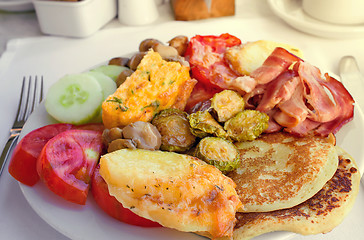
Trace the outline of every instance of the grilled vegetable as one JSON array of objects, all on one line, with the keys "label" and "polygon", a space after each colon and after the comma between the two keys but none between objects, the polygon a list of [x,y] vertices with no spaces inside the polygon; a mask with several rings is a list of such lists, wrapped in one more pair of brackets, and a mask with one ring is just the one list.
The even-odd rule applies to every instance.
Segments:
[{"label": "grilled vegetable", "polygon": [[152,124],[156,126],[161,135],[161,149],[163,150],[177,152],[183,152],[189,149],[195,142],[196,137],[190,132],[189,124],[186,113],[180,110],[176,109],[167,109],[162,111],[152,119]]},{"label": "grilled vegetable", "polygon": [[192,134],[193,134],[198,137],[202,138],[210,135],[214,135],[214,136],[226,138],[227,136],[226,132],[223,128],[212,116],[208,111],[199,111],[195,113],[193,113],[188,116]]},{"label": "grilled vegetable", "polygon": [[227,134],[232,140],[237,141],[250,141],[256,139],[262,132],[268,128],[268,122],[269,118],[267,114],[254,110],[244,110],[236,115],[236,116],[230,119],[225,123],[224,128],[227,132]]},{"label": "grilled vegetable", "polygon": [[220,92],[215,94],[213,98],[211,100],[211,106],[216,117],[219,122],[224,122],[228,120],[244,109],[244,104],[245,106],[244,100],[241,95],[234,91],[230,90],[224,90]]},{"label": "grilled vegetable", "polygon": [[195,153],[196,157],[208,163],[209,164],[214,166],[224,173],[234,170],[239,166],[240,161],[240,157],[239,151],[234,144],[227,140],[222,138],[214,137],[206,137],[201,140],[197,146]]}]

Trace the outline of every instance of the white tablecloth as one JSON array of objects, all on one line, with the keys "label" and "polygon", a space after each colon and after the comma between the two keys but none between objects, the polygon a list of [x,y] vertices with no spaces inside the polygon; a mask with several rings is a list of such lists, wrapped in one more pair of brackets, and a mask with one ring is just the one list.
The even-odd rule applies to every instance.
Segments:
[{"label": "white tablecloth", "polygon": [[[219,34],[227,32],[241,38],[243,42],[261,39],[268,39],[292,44],[302,49],[304,53],[304,59],[317,66],[333,73],[338,73],[337,63],[342,55],[354,55],[363,66],[364,62],[364,39],[342,40],[324,39],[304,34],[295,30],[273,15],[266,9],[268,16],[264,19],[244,17],[231,17],[194,22],[172,22],[164,23],[154,26],[115,28],[105,29],[86,39],[76,39],[52,37],[48,36],[11,40],[8,44],[7,49],[0,59],[0,146],[4,146],[6,137],[11,126],[15,115],[20,92],[21,81],[23,76],[36,75],[43,75],[45,80],[45,89],[62,76],[68,73],[75,73],[80,72],[114,57],[136,51],[140,41],[146,38],[155,38],[166,41],[177,35],[214,34]],[[0,239],[52,239],[63,240],[67,238],[52,228],[37,215],[28,204],[21,192],[17,182],[9,176],[6,168],[0,179]],[[353,210],[340,226],[328,234],[306,237],[296,235],[293,239],[361,239],[364,234],[364,191],[362,187]],[[246,16],[250,15],[248,6]]]}]

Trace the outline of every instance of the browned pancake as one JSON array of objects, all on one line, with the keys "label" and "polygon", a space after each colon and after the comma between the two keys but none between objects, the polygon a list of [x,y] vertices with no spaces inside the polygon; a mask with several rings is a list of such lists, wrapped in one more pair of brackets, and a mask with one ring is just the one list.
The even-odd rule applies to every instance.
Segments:
[{"label": "browned pancake", "polygon": [[360,185],[360,175],[354,160],[343,150],[337,147],[339,163],[338,169],[330,181],[328,181],[320,191],[308,200],[292,208],[263,213],[237,213],[237,217],[238,221],[235,227],[234,232],[233,239],[238,240],[249,239],[267,232],[278,231],[290,231],[305,235],[323,233],[327,233],[342,222],[343,219],[351,209],[355,201]]},{"label": "browned pancake", "polygon": [[238,169],[228,174],[237,185],[236,190],[244,206],[237,211],[242,212],[265,212],[288,208],[295,206],[310,198],[320,190],[324,185],[334,174],[337,168],[337,154],[333,141],[327,138],[317,136],[295,137],[289,134],[281,133],[265,134],[255,141],[247,142],[242,142],[237,144],[241,154],[241,164]]}]

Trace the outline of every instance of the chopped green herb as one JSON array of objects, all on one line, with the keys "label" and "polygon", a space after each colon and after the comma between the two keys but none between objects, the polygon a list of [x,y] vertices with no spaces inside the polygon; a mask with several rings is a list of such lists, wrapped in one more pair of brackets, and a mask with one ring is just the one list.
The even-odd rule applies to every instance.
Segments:
[{"label": "chopped green herb", "polygon": [[110,100],[107,100],[107,102],[114,102],[118,104],[118,107],[117,105],[116,110],[120,109],[121,111],[126,112],[128,109],[128,107],[124,106],[123,103],[122,99],[116,97],[112,97],[114,98]]},{"label": "chopped green herb", "polygon": [[141,112],[142,111],[147,108],[152,107],[156,109],[158,109],[160,105],[160,102],[157,100],[148,105],[141,108]]}]

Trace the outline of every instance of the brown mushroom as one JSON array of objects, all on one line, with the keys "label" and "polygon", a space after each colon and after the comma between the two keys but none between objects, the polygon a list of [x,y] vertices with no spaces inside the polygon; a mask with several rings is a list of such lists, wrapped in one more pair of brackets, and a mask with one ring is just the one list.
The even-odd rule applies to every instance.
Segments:
[{"label": "brown mushroom", "polygon": [[124,83],[127,78],[127,77],[131,76],[134,72],[134,71],[130,69],[125,69],[127,70],[122,71],[118,76],[116,80],[116,84],[118,88],[122,83]]},{"label": "brown mushroom", "polygon": [[184,57],[178,55],[178,56],[164,58],[164,60],[171,62],[178,62],[183,66],[190,67],[190,65],[188,61],[186,61]]},{"label": "brown mushroom", "polygon": [[146,52],[156,44],[158,43],[162,43],[158,40],[156,39],[152,39],[148,38],[150,39],[146,39],[141,42],[139,46],[139,51],[142,52]]},{"label": "brown mushroom", "polygon": [[122,138],[122,130],[120,128],[116,127],[109,129],[104,129],[102,136],[103,142],[105,146],[108,146],[112,141],[117,139]]},{"label": "brown mushroom", "polygon": [[180,35],[175,37],[168,42],[169,44],[169,46],[173,47],[179,52],[177,53],[181,56],[184,56],[186,50],[189,42],[188,38],[189,37]]},{"label": "brown mushroom", "polygon": [[131,57],[131,58],[127,65],[128,65],[129,68],[134,71],[136,70],[139,64],[143,58],[147,53],[148,52],[139,52],[135,54]]},{"label": "brown mushroom", "polygon": [[130,59],[129,58],[121,57],[118,57],[110,59],[108,65],[126,66]]},{"label": "brown mushroom", "polygon": [[154,51],[159,53],[163,59],[166,58],[174,57],[178,56],[178,50],[173,47],[168,46],[164,45],[162,43],[158,43],[152,46]]},{"label": "brown mushroom", "polygon": [[138,121],[128,125],[122,129],[123,133],[123,137],[126,139],[130,139],[136,144],[137,148],[151,150],[156,150],[160,148],[161,142],[161,136],[159,132],[155,126],[148,122]]},{"label": "brown mushroom", "polygon": [[117,150],[124,149],[136,149],[136,147],[131,139],[115,139],[117,140],[113,140],[109,145],[107,150],[109,153]]}]

